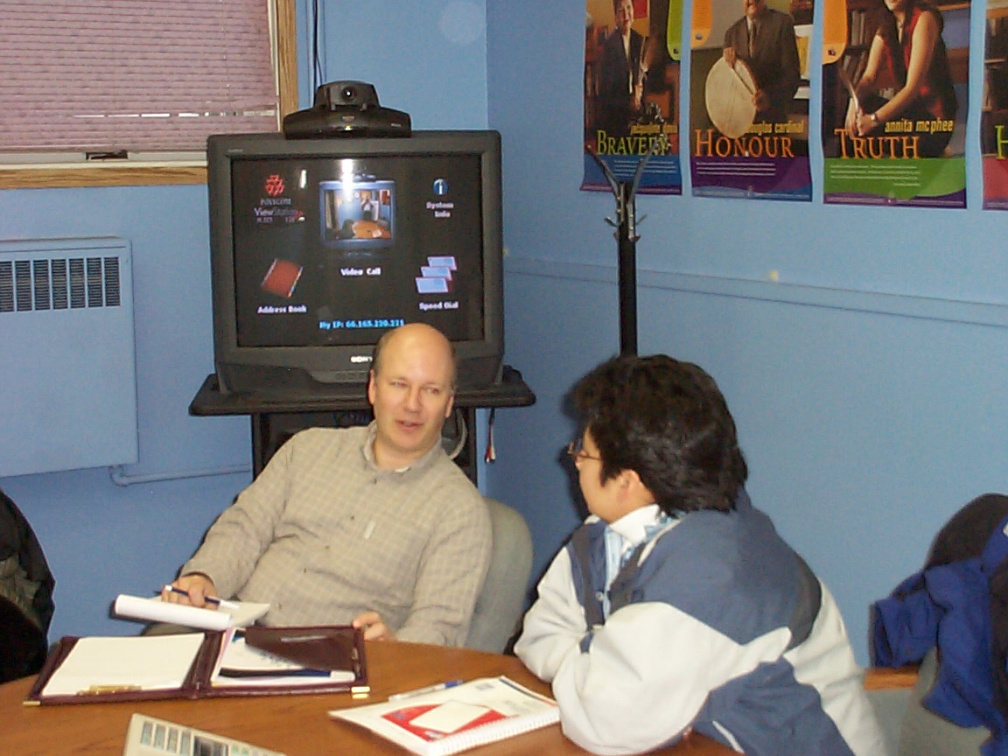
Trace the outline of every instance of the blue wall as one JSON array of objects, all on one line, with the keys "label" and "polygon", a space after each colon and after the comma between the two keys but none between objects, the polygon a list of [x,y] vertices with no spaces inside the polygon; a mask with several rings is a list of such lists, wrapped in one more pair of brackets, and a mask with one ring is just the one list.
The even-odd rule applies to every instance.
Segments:
[{"label": "blue wall", "polygon": [[[824,207],[817,181],[813,203],[744,202],[679,196],[640,198],[640,352],[662,351],[700,363],[716,377],[732,407],[751,469],[750,492],[831,588],[843,608],[860,660],[866,662],[867,605],[920,565],[932,535],[956,508],[980,492],[1008,489],[1002,440],[1008,390],[1008,266],[1002,240],[1008,215],[981,211],[978,141],[971,128],[966,143],[970,208],[965,211]],[[415,128],[496,128],[505,141],[506,359],[521,370],[539,398],[534,407],[497,411],[497,462],[482,471],[484,489],[524,512],[534,531],[538,573],[580,518],[560,456],[573,428],[560,407],[564,394],[579,375],[618,349],[615,243],[604,218],[614,212],[610,195],[580,192],[584,1],[430,0],[422,3],[384,2],[325,4],[323,80],[358,79],[374,83],[384,105],[411,112]],[[198,187],[0,191],[0,237],[119,235],[133,244],[137,332],[140,462],[126,474],[225,472],[249,465],[247,419],[188,417],[187,405],[212,365],[205,189]],[[107,604],[119,591],[152,592],[193,551],[203,530],[249,479],[247,471],[117,487],[104,469],[0,479],[36,526],[58,578],[56,619],[51,634],[129,633],[135,626],[105,618]],[[973,122],[979,100],[983,20],[977,13],[970,24]],[[311,102],[305,2],[300,2],[301,100]],[[813,155],[813,177],[821,171],[821,158]]]},{"label": "blue wall", "polygon": [[[0,486],[23,510],[37,532],[57,580],[56,613],[49,636],[136,633],[137,624],[108,618],[109,605],[120,591],[148,595],[159,588],[195,550],[206,527],[251,479],[249,418],[189,417],[187,407],[213,365],[206,187],[200,186],[161,187],[0,191],[0,240],[115,235],[129,240],[132,246],[137,353],[139,464],[113,473],[128,486],[115,485],[108,470],[100,469],[2,478]],[[487,128],[485,17],[484,3],[437,3],[372,2],[325,4],[330,16],[324,20],[325,80],[358,79],[375,83],[382,103],[411,113],[415,128]],[[301,106],[310,106],[312,90],[305,55],[309,47],[304,0],[298,0]],[[3,386],[5,398],[16,400],[18,386]]]},{"label": "blue wall", "polygon": [[[968,29],[971,42],[970,130],[966,140],[969,209],[960,211],[823,206],[818,179],[811,204],[692,198],[687,184],[682,197],[639,197],[638,216],[648,216],[638,229],[640,353],[664,352],[697,362],[714,375],[732,407],[751,470],[749,492],[838,597],[861,663],[867,662],[867,606],[921,565],[932,536],[955,510],[980,492],[1005,489],[1008,466],[1001,437],[1008,415],[1003,399],[1008,389],[1008,266],[1003,241],[1008,215],[980,211],[981,180],[975,127],[980,99],[984,18],[977,7]],[[557,457],[573,431],[560,406],[564,394],[583,371],[619,350],[614,241],[604,218],[614,213],[612,196],[578,192],[581,176],[582,65],[585,4],[577,0],[545,4],[488,1],[488,90],[490,125],[504,136],[508,356],[539,394],[535,407],[497,416],[500,460],[490,472],[490,489],[535,522],[536,567],[541,570],[578,515],[568,496],[569,480]],[[822,175],[818,141],[813,140],[813,177]],[[818,134],[819,105],[813,102],[811,133]],[[686,59],[680,80],[691,80]]]}]

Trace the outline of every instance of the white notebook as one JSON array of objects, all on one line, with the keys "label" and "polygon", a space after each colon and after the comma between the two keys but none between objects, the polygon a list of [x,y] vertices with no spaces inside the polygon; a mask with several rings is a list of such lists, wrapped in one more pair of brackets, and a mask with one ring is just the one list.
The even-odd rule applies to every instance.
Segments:
[{"label": "white notebook", "polygon": [[266,603],[227,601],[218,608],[203,608],[163,601],[160,596],[142,597],[121,594],[115,599],[114,612],[119,616],[153,622],[162,622],[176,624],[206,630],[223,630],[229,627],[244,627],[251,624],[264,615],[270,609],[270,604]]},{"label": "white notebook", "polygon": [[560,710],[552,699],[538,694],[502,676],[494,678],[481,678],[446,689],[402,698],[384,703],[328,712],[332,718],[360,725],[422,756],[446,756],[480,745],[508,738],[558,722]]}]

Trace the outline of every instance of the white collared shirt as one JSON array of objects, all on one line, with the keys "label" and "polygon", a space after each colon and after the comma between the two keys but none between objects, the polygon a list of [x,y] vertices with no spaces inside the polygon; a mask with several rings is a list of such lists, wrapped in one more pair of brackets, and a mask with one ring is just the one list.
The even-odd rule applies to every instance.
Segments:
[{"label": "white collared shirt", "polygon": [[602,602],[604,615],[608,617],[610,609],[608,593],[613,581],[619,572],[625,560],[637,546],[653,538],[671,522],[671,518],[661,510],[658,504],[650,504],[632,511],[612,523],[607,524],[604,533],[606,552],[606,583]]}]

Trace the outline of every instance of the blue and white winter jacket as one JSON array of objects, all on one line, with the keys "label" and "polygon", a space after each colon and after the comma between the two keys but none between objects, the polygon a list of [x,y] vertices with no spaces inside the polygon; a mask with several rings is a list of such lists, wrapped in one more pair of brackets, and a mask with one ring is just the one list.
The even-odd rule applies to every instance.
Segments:
[{"label": "blue and white winter jacket", "polygon": [[[691,729],[752,756],[878,756],[887,752],[837,607],[827,590],[742,491],[733,512],[695,512],[667,521],[662,532],[630,534],[636,550],[606,592],[605,523],[590,516],[556,557],[540,584],[538,599],[528,613],[515,652],[535,674],[552,683],[565,734],[584,748],[599,754],[640,753],[677,740]],[[621,520],[607,527],[620,530]],[[655,523],[662,517],[655,506]]]}]

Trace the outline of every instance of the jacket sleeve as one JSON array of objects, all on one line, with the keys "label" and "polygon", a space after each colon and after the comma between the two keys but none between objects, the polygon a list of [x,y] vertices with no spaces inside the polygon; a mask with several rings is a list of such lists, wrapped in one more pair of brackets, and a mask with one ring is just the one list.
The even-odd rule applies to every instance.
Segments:
[{"label": "jacket sleeve", "polygon": [[476,490],[469,491],[460,486],[446,488],[445,495],[453,498],[447,508],[451,516],[444,519],[425,548],[414,592],[414,600],[406,620],[396,632],[397,639],[405,641],[462,646],[466,641],[474,607],[488,568],[492,543],[491,526],[486,504]]},{"label": "jacket sleeve", "polygon": [[777,65],[778,76],[769,86],[772,100],[783,103],[793,98],[801,82],[801,68],[793,22],[790,16],[782,13],[779,18],[778,35],[774,49],[778,52],[779,58]]},{"label": "jacket sleeve", "polygon": [[538,586],[538,598],[524,617],[522,633],[515,646],[515,652],[531,671],[546,682],[551,682],[567,657],[580,654],[580,644],[589,631],[581,605],[576,595],[571,577],[571,562],[568,550],[564,548],[558,553]]}]

